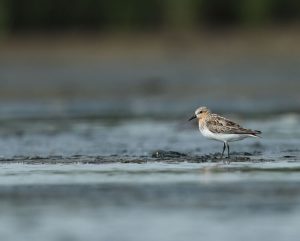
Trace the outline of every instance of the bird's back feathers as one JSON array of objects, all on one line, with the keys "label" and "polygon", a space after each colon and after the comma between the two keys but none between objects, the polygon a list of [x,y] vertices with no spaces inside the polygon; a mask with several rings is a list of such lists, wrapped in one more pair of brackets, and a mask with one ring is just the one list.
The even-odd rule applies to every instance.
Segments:
[{"label": "bird's back feathers", "polygon": [[261,134],[261,131],[254,130],[248,129],[242,127],[238,124],[230,120],[216,114],[211,114],[206,117],[206,126],[210,131],[214,133],[233,134],[243,134],[252,135],[259,138],[258,134]]}]

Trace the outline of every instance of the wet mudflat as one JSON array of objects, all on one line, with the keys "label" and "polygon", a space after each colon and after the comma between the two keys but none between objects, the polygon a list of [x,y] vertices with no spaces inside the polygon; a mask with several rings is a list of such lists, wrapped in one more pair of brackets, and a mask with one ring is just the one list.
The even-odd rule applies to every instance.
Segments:
[{"label": "wet mudflat", "polygon": [[1,155],[0,160],[0,231],[2,240],[41,240],[78,240],[105,240],[181,240],[185,239],[226,240],[298,240],[300,233],[298,226],[300,214],[300,167],[299,130],[295,127],[299,125],[299,116],[292,114],[266,119],[239,119],[246,127],[260,127],[264,134],[262,139],[253,139],[231,144],[232,153],[229,166],[220,157],[221,143],[206,140],[200,136],[195,125],[179,119],[139,119],[135,118],[115,121],[105,119],[9,120],[2,120],[0,140]]}]

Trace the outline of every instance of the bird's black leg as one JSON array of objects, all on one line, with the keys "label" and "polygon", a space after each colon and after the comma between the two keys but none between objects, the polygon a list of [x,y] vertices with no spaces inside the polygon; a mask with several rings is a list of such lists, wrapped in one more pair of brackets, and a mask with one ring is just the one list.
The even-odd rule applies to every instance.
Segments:
[{"label": "bird's black leg", "polygon": [[221,156],[221,160],[223,157],[223,155],[225,151],[226,147],[225,143],[224,141],[223,150]]},{"label": "bird's black leg", "polygon": [[226,146],[227,148],[228,154],[227,158],[229,158],[227,160],[223,160],[224,163],[226,164],[230,164],[230,162],[229,157],[230,159],[229,151],[230,153],[229,148],[229,144],[226,142],[224,142],[224,150]]},{"label": "bird's black leg", "polygon": [[229,144],[227,143],[228,157],[229,159],[230,157],[230,151]]}]

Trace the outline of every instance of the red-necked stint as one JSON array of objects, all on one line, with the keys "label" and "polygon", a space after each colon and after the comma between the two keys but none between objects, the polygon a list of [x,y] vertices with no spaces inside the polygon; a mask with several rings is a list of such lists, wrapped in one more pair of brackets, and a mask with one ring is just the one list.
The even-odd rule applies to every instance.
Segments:
[{"label": "red-necked stint", "polygon": [[228,154],[229,159],[229,142],[237,141],[242,140],[248,137],[259,137],[258,134],[261,134],[261,131],[256,130],[246,129],[242,127],[238,124],[230,120],[216,114],[211,113],[209,109],[205,107],[199,107],[195,112],[195,113],[189,120],[189,121],[193,119],[197,118],[200,132],[205,137],[213,140],[220,141],[224,143],[221,158],[223,158],[223,154],[227,146]]}]

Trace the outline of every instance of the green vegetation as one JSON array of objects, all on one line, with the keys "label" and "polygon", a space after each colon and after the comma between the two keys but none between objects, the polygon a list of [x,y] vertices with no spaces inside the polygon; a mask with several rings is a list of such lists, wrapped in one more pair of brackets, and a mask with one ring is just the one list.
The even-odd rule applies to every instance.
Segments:
[{"label": "green vegetation", "polygon": [[171,29],[169,30],[194,29],[205,27],[242,26],[263,26],[267,24],[290,23],[297,23],[300,19],[300,1],[296,0],[229,0],[225,1],[215,0],[117,0],[76,0],[72,1],[64,0],[0,0],[0,33],[11,33],[21,31],[81,30],[104,31],[118,30],[125,31]]},{"label": "green vegetation", "polygon": [[9,18],[9,14],[10,10],[9,8],[8,1],[6,0],[0,0],[0,36],[6,33],[8,30],[10,26]]}]

